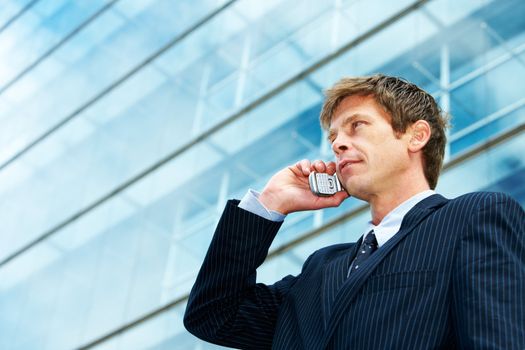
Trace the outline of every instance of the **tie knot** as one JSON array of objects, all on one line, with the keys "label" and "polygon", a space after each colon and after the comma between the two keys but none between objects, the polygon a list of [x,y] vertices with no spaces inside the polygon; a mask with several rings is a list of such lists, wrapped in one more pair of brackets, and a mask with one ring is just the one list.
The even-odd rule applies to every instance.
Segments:
[{"label": "tie knot", "polygon": [[372,245],[370,246],[377,247],[378,245],[378,243],[375,235],[373,230],[372,230],[365,236],[363,244]]}]

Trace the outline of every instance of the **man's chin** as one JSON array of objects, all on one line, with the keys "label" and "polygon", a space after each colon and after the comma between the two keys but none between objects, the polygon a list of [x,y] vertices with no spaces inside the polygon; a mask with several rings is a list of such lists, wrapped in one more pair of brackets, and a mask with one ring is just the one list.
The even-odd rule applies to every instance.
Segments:
[{"label": "man's chin", "polygon": [[355,190],[355,184],[349,181],[345,181],[347,182],[341,182],[341,186],[350,196],[357,197],[358,199],[358,195]]},{"label": "man's chin", "polygon": [[[360,184],[355,181],[351,181],[347,180],[345,183],[341,183],[341,185],[349,195],[358,199],[367,201],[366,200],[367,196],[366,194],[368,192],[364,190]],[[354,180],[356,179],[351,179]]]}]

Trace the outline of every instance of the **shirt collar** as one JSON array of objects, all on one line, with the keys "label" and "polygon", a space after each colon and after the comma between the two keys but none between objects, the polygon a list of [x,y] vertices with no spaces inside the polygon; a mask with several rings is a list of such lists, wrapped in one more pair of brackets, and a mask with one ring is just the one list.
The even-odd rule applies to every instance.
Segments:
[{"label": "shirt collar", "polygon": [[402,203],[385,216],[379,224],[375,225],[369,220],[367,231],[373,230],[378,243],[378,247],[380,247],[384,244],[399,231],[404,216],[418,203],[424,199],[436,193],[434,190],[426,190],[413,196]]}]

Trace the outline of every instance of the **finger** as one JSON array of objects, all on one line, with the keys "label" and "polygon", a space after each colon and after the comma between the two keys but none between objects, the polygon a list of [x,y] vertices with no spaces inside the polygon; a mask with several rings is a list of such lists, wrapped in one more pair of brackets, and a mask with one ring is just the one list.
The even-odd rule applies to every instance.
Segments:
[{"label": "finger", "polygon": [[322,173],[326,172],[326,166],[324,162],[320,160],[318,160],[314,162],[312,166],[313,170],[317,171],[318,172],[322,172]]},{"label": "finger", "polygon": [[331,175],[335,174],[336,170],[336,166],[335,162],[331,161],[326,164],[326,172]]},{"label": "finger", "polygon": [[304,159],[300,161],[296,164],[296,165],[299,170],[304,176],[308,176],[310,173],[311,164],[309,160],[308,159]]},{"label": "finger", "polygon": [[332,207],[336,207],[340,205],[344,200],[350,197],[345,191],[341,191],[334,194],[334,195],[329,198],[333,201],[331,201],[331,205]]},{"label": "finger", "polygon": [[300,163],[302,167],[302,171],[303,175],[307,176],[310,174],[311,170],[311,164],[310,160],[306,159],[304,159],[300,161]]}]

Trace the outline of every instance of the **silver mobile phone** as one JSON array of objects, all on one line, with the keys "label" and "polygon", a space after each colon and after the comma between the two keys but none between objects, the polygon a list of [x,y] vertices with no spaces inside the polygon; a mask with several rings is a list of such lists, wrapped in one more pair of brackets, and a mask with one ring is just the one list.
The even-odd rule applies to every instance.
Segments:
[{"label": "silver mobile phone", "polygon": [[311,190],[315,195],[320,196],[332,196],[337,192],[343,190],[341,185],[336,175],[330,175],[325,173],[311,172],[309,176],[309,182]]}]

